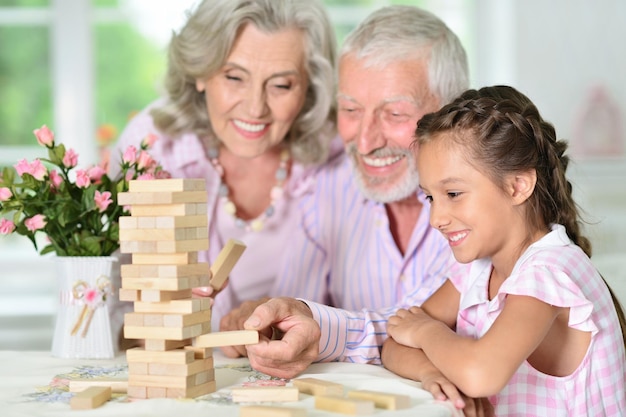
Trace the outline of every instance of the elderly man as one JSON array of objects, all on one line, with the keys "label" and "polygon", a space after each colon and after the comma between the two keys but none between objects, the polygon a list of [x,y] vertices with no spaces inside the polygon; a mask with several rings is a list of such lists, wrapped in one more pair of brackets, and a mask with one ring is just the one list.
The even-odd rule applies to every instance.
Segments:
[{"label": "elderly man", "polygon": [[338,128],[345,145],[347,157],[319,176],[315,191],[302,205],[302,229],[294,231],[288,257],[272,293],[278,296],[304,297],[303,300],[283,297],[271,299],[265,303],[253,302],[245,303],[222,320],[220,330],[243,328],[261,330],[266,337],[258,345],[224,348],[228,356],[247,355],[254,368],[271,375],[290,378],[303,371],[311,362],[338,360],[380,364],[380,348],[386,336],[386,319],[400,307],[420,304],[444,282],[446,272],[453,261],[447,240],[429,225],[429,209],[420,190],[414,156],[410,149],[417,121],[425,114],[436,110],[468,87],[468,74],[466,54],[456,35],[437,17],[418,8],[406,6],[390,6],[373,13],[346,38],[339,60]]}]

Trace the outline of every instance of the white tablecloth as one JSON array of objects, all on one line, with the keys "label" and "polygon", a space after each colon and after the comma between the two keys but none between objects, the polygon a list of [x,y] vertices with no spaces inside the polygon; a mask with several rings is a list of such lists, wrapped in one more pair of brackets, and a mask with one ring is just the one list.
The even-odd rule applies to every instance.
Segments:
[{"label": "white tablecloth", "polygon": [[[67,391],[68,379],[82,377],[95,377],[101,374],[126,376],[126,361],[123,355],[111,360],[70,360],[51,357],[50,352],[34,352],[0,351],[0,415],[4,417],[67,417],[99,417],[123,417],[127,416],[140,417],[190,417],[199,416],[206,417],[239,416],[239,407],[230,400],[230,387],[264,382],[268,376],[251,369],[247,359],[230,360],[215,350],[215,373],[217,392],[195,399],[167,399],[129,400],[124,394],[114,394],[113,399],[97,409],[83,411],[70,409],[69,402],[72,394]],[[411,396],[411,408],[395,411],[376,409],[374,416],[401,417],[445,417],[460,416],[449,403],[434,401],[429,393],[421,389],[418,383],[401,378],[379,366],[342,363],[313,364],[302,376],[323,379],[343,384],[347,390],[358,389],[374,390]],[[317,417],[342,415],[314,409],[314,397],[301,393],[298,403],[280,403],[285,406],[307,408],[308,416]]]}]

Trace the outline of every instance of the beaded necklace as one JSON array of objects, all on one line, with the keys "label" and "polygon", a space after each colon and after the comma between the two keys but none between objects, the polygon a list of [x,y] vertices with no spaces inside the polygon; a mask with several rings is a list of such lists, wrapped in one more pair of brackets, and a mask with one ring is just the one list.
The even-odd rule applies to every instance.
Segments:
[{"label": "beaded necklace", "polygon": [[236,226],[247,231],[259,231],[263,229],[268,218],[272,217],[275,211],[275,203],[284,195],[284,185],[287,178],[287,168],[290,157],[290,153],[288,149],[282,149],[280,156],[280,162],[275,174],[276,183],[272,188],[270,192],[270,204],[258,217],[249,221],[244,220],[237,216],[237,208],[233,202],[229,199],[230,191],[228,186],[224,180],[224,169],[219,161],[219,149],[211,147],[207,153],[211,163],[220,176],[220,182],[218,192],[219,199],[226,212],[233,216]]}]

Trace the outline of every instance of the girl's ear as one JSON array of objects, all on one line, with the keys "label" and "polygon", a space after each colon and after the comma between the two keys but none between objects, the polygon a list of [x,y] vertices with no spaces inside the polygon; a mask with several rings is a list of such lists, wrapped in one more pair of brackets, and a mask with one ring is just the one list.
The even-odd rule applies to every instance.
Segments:
[{"label": "girl's ear", "polygon": [[524,172],[515,174],[512,178],[511,187],[511,195],[513,199],[515,205],[521,204],[527,200],[531,195],[534,191],[537,179],[536,170],[532,169]]}]

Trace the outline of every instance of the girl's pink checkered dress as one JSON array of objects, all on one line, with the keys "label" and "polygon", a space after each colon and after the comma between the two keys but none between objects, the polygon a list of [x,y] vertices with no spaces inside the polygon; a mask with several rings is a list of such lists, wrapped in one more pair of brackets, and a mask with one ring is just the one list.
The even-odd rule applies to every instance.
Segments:
[{"label": "girl's pink checkered dress", "polygon": [[475,261],[465,268],[454,273],[450,279],[462,296],[457,321],[457,333],[477,338],[484,335],[499,315],[506,301],[506,294],[531,296],[550,304],[570,308],[570,327],[592,333],[592,339],[588,352],[577,370],[567,377],[555,377],[538,372],[525,361],[503,390],[498,394],[490,398],[498,417],[511,416],[547,416],[551,417],[594,416],[626,416],[625,365],[625,352],[618,320],[610,295],[599,274],[583,251],[569,240],[562,225],[554,225],[551,233],[529,247],[516,264],[511,275],[502,285],[496,297],[488,301],[488,284],[491,267],[490,259],[483,259]]}]

